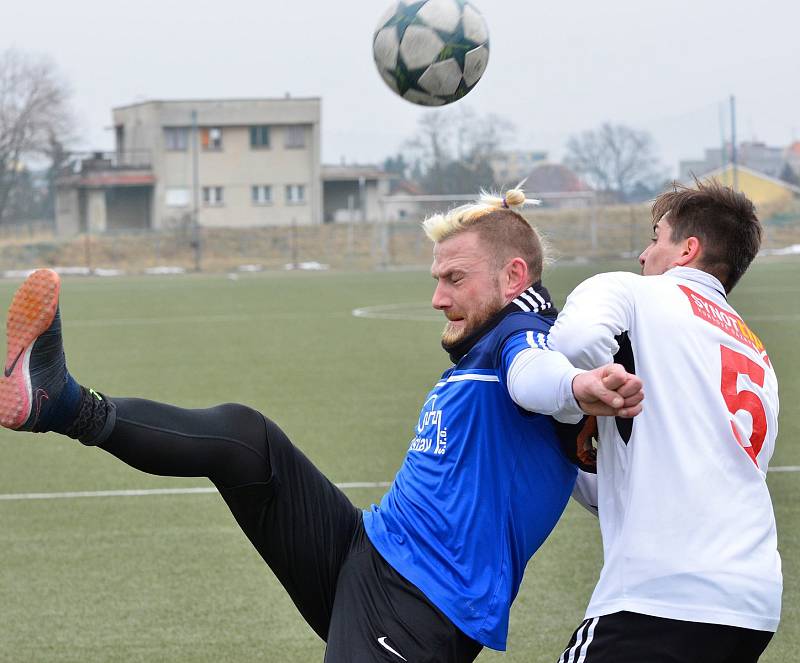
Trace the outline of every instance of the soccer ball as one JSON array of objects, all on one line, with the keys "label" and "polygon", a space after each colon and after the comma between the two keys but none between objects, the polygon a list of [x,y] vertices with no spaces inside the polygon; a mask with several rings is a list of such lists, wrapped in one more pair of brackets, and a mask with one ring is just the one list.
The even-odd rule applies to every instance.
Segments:
[{"label": "soccer ball", "polygon": [[396,0],[379,22],[373,40],[374,58],[381,77],[392,90],[410,102],[427,106],[439,106],[451,103],[461,98],[474,88],[486,69],[489,56],[488,30],[484,19],[468,0]]}]

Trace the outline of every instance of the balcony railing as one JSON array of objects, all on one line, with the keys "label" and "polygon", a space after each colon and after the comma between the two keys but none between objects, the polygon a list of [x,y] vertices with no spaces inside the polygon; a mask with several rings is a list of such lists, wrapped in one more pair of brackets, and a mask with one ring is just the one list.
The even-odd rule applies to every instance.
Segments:
[{"label": "balcony railing", "polygon": [[101,171],[150,169],[152,164],[151,151],[146,149],[137,150],[104,152],[99,151],[82,153],[72,153],[65,168],[62,172],[63,175],[78,175],[92,172]]}]

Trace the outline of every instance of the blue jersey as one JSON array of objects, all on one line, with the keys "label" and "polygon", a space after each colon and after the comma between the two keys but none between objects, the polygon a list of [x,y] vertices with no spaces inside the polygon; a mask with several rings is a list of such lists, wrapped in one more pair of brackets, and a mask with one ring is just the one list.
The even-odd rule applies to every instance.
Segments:
[{"label": "blue jersey", "polygon": [[550,533],[564,509],[575,482],[576,469],[562,451],[550,417],[528,412],[514,404],[506,388],[506,374],[516,354],[545,338],[553,321],[532,313],[517,312],[507,315],[497,326],[480,339],[458,363],[443,374],[424,402],[408,453],[392,485],[379,504],[364,512],[364,527],[375,548],[390,565],[422,591],[464,634],[493,649],[505,649],[510,606],[518,591],[526,563]]}]

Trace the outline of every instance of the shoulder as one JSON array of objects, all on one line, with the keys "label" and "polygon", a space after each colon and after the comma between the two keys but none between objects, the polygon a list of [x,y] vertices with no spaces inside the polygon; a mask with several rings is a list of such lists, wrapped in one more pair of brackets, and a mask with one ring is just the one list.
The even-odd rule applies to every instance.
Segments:
[{"label": "shoulder", "polygon": [[582,291],[598,291],[612,289],[635,289],[641,286],[646,277],[630,272],[618,271],[616,272],[606,272],[595,275],[585,280],[577,286],[573,292]]},{"label": "shoulder", "polygon": [[508,315],[482,338],[475,346],[458,364],[458,369],[481,367],[485,368],[496,367],[500,364],[502,351],[510,339],[520,340],[521,344],[527,344],[526,339],[528,335],[535,339],[541,338],[543,344],[554,322],[554,318],[533,313],[517,312]]},{"label": "shoulder", "polygon": [[646,277],[635,273],[618,271],[602,273],[593,276],[580,283],[568,296],[564,308],[570,308],[578,303],[582,306],[596,307],[615,306],[624,302],[633,302],[640,293],[647,291],[657,277],[648,276]]},{"label": "shoulder", "polygon": [[551,316],[544,316],[536,313],[516,312],[506,316],[501,323],[490,332],[487,336],[492,336],[501,344],[510,337],[519,333],[528,331],[548,333],[550,329],[555,321],[555,317]]}]

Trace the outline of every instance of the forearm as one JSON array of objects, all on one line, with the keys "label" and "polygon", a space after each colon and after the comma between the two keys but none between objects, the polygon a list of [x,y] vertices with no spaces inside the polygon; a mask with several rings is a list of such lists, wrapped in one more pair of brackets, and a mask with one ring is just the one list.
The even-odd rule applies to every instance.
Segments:
[{"label": "forearm", "polygon": [[552,416],[566,423],[577,423],[583,414],[575,398],[572,387],[573,378],[583,371],[572,366],[562,353],[536,348],[529,348],[519,353],[515,358],[508,372],[507,385],[510,396],[515,403],[526,410]]}]

